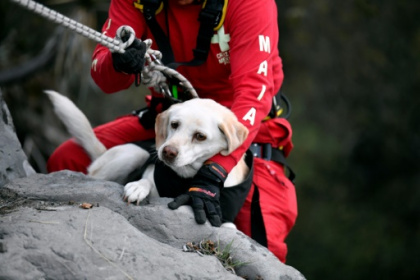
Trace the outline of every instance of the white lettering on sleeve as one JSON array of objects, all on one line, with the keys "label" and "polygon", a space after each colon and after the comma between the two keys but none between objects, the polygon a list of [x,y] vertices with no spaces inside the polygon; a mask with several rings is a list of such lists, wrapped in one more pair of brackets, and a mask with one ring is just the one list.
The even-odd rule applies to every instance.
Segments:
[{"label": "white lettering on sleeve", "polygon": [[253,107],[252,107],[243,118],[244,121],[249,121],[251,125],[254,125],[256,113],[256,109]]},{"label": "white lettering on sleeve", "polygon": [[113,20],[109,19],[108,24],[106,29],[103,33],[103,35],[106,35],[107,31],[110,29],[111,23],[111,21]]},{"label": "white lettering on sleeve", "polygon": [[257,74],[259,74],[263,73],[265,77],[266,75],[267,77],[268,68],[268,64],[266,60],[265,60],[262,62],[261,63],[258,70]]},{"label": "white lettering on sleeve", "polygon": [[271,51],[270,46],[270,38],[267,36],[259,35],[259,43],[260,51],[264,51],[268,53],[272,52]]},{"label": "white lettering on sleeve", "polygon": [[[270,39],[268,36],[260,35],[258,36],[259,42],[259,48],[260,52],[272,53],[271,52]],[[255,122],[256,114],[257,114],[256,109],[253,107],[244,115],[243,120],[248,122],[253,126]],[[259,75],[263,74],[261,75],[267,76],[268,74],[268,62],[265,60],[260,63],[257,73]],[[262,84],[261,90],[257,98],[258,102],[262,100],[265,94],[267,87],[266,85]]]},{"label": "white lettering on sleeve", "polygon": [[96,68],[98,60],[99,59],[95,59],[92,61],[91,68],[94,68],[92,69],[96,72],[97,69]]},{"label": "white lettering on sleeve", "polygon": [[266,87],[263,83],[261,91],[257,99],[258,99],[260,102],[263,97],[266,90]]}]

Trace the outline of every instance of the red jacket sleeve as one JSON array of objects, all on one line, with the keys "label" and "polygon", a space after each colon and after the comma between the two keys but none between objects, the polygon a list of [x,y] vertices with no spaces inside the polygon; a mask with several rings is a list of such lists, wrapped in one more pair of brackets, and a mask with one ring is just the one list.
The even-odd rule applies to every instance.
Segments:
[{"label": "red jacket sleeve", "polygon": [[229,44],[230,45],[231,81],[234,92],[234,97],[231,109],[237,117],[249,130],[249,135],[244,144],[228,156],[217,155],[211,159],[220,164],[229,172],[236,164],[249,147],[257,134],[262,120],[267,116],[272,104],[272,97],[278,92],[283,80],[282,64],[278,51],[278,36],[277,7],[274,1],[249,0],[244,4],[240,1],[229,1],[225,24],[231,37]]},{"label": "red jacket sleeve", "polygon": [[[106,47],[99,44],[95,48],[92,59],[91,75],[96,84],[106,93],[112,93],[126,89],[130,87],[134,80],[134,75],[129,75],[115,71],[112,62],[112,58],[110,50]],[[112,0],[110,6],[107,20],[102,28],[102,33],[110,37],[114,38],[118,28],[123,25],[129,25],[134,29],[137,38],[142,38],[145,32],[145,26],[144,18],[139,15],[140,11],[134,8],[132,0]]]}]

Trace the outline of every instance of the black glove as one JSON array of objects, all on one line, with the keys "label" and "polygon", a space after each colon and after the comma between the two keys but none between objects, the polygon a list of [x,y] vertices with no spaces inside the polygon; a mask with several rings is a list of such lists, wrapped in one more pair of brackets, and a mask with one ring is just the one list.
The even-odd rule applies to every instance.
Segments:
[{"label": "black glove", "polygon": [[219,165],[215,163],[210,163],[202,166],[191,182],[191,186],[186,194],[181,195],[177,197],[173,201],[168,204],[168,207],[173,210],[178,208],[182,205],[191,204],[193,209],[196,222],[199,224],[205,223],[207,217],[212,226],[221,227],[222,215],[219,201],[220,197],[220,192],[223,186],[227,176],[227,172]]},{"label": "black glove", "polygon": [[139,74],[143,69],[145,59],[144,58],[146,50],[146,44],[138,39],[135,39],[131,45],[125,49],[125,53],[117,53],[119,52],[112,53],[112,60],[114,68],[116,71],[125,73],[130,74]]}]

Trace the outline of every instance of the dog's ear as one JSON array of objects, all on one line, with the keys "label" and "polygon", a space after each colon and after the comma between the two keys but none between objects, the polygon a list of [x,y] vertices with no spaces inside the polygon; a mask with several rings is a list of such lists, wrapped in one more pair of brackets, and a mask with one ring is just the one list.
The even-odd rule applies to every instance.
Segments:
[{"label": "dog's ear", "polygon": [[156,143],[156,149],[157,149],[162,145],[165,140],[167,136],[167,131],[169,115],[168,110],[165,111],[157,115],[155,125],[155,129],[156,137],[155,139]]},{"label": "dog's ear", "polygon": [[228,155],[240,146],[246,139],[248,135],[248,129],[241,123],[237,120],[235,116],[230,117],[225,119],[224,122],[219,124],[219,128],[225,136],[227,141],[227,149],[221,151],[220,153],[225,156]]}]

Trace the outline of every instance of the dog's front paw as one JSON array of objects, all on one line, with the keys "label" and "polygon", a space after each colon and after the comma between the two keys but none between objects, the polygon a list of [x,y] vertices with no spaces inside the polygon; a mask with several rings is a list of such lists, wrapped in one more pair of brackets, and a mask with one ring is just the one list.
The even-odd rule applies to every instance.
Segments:
[{"label": "dog's front paw", "polygon": [[221,227],[222,228],[224,228],[237,229],[236,225],[234,223],[228,222],[226,222],[222,224]]},{"label": "dog's front paw", "polygon": [[129,183],[125,185],[124,190],[124,201],[126,201],[129,203],[136,202],[137,200],[137,206],[144,199],[149,195],[152,186],[151,185],[149,181],[144,179],[141,179],[141,180],[134,182]]}]

